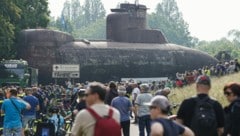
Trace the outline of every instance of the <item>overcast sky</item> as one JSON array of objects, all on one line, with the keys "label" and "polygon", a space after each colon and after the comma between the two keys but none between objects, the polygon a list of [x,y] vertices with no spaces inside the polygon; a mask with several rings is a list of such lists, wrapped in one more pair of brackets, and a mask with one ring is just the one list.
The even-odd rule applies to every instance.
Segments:
[{"label": "overcast sky", "polygon": [[[239,15],[240,11],[240,0],[176,0],[180,11],[183,15],[184,20],[189,24],[189,30],[192,36],[194,36],[202,40],[214,40],[222,38],[227,36],[227,32],[232,29],[236,29],[240,30],[240,19]],[[59,16],[63,7],[63,3],[67,0],[49,0],[49,7],[51,12],[51,16]],[[111,8],[115,8],[118,3],[128,1],[134,3],[135,0],[102,0],[104,6],[109,14]],[[139,4],[144,4],[151,9],[147,12],[153,12],[157,4],[162,0],[139,0]],[[80,0],[82,6],[84,0]]]}]

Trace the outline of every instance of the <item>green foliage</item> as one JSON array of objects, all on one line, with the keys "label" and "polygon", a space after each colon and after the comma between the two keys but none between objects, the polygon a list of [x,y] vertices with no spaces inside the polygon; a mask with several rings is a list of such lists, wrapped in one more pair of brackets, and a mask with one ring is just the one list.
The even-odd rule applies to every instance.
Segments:
[{"label": "green foliage", "polygon": [[85,26],[91,23],[92,22],[96,22],[96,20],[101,19],[105,17],[106,12],[102,3],[101,0],[85,0],[85,3],[83,7],[85,8],[83,8],[84,16],[84,26]]},{"label": "green foliage", "polygon": [[102,0],[85,0],[85,2],[82,7],[79,0],[73,0],[69,1],[66,1],[63,8],[61,17],[58,17],[54,22],[53,18],[50,23],[49,28],[58,30],[70,33],[71,34],[76,38],[80,38],[80,39],[84,38],[91,39],[105,39],[106,28],[106,24],[105,17],[106,12],[101,1]]},{"label": "green foliage", "polygon": [[228,40],[227,38],[221,38],[223,39],[207,42],[208,41],[203,41],[199,42],[199,43],[195,48],[202,51],[206,52],[212,56],[215,56],[218,52],[223,51],[224,51],[228,52],[231,56],[233,58],[240,58],[240,44],[236,44],[236,42]]},{"label": "green foliage", "polygon": [[71,9],[72,13],[71,11],[72,14],[71,15],[72,18],[71,19],[72,24],[74,28],[78,28],[82,27],[83,23],[84,22],[80,19],[83,18],[83,7],[81,7],[80,2],[79,0],[72,0]]},{"label": "green foliage", "polygon": [[96,39],[101,40],[106,39],[106,19],[104,18],[102,19],[100,19],[93,23],[76,31],[75,37],[79,38],[80,39],[84,38],[87,39]]},{"label": "green foliage", "polygon": [[46,28],[49,22],[49,16],[50,12],[48,9],[48,4],[46,0],[16,0],[19,1],[15,4],[21,9],[21,18],[16,22],[16,26],[19,30],[18,31],[22,29],[33,28],[41,27]]},{"label": "green foliage", "polygon": [[155,29],[160,29],[164,34],[167,38],[169,42],[178,44],[190,47],[194,46],[198,41],[198,39],[190,36],[190,33],[188,29],[188,25],[183,19],[182,14],[179,10],[177,4],[175,0],[163,0],[163,2],[158,4],[156,8],[156,12],[149,15],[148,16],[148,24],[150,28]]},{"label": "green foliage", "polygon": [[230,30],[228,33],[229,38],[232,39],[233,43],[236,45],[240,45],[240,30],[232,29],[234,30]]},{"label": "green foliage", "polygon": [[15,5],[13,0],[1,0],[0,3],[0,58],[13,58],[15,53],[13,45],[15,37],[15,30],[14,21],[19,19],[20,17],[20,9]]},{"label": "green foliage", "polygon": [[14,58],[16,54],[16,49],[15,38],[22,29],[31,28],[42,27],[46,27],[49,21],[48,17],[50,12],[48,10],[48,4],[46,0],[1,0],[0,3],[0,54],[0,58]]}]

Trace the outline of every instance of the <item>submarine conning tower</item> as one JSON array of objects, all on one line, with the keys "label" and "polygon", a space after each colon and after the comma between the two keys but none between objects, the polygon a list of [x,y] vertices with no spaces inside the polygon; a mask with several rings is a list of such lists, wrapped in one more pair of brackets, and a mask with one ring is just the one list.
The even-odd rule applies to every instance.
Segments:
[{"label": "submarine conning tower", "polygon": [[162,32],[158,30],[153,30],[147,29],[147,25],[146,14],[147,9],[145,5],[135,4],[123,3],[125,4],[120,4],[120,8],[118,9],[111,9],[112,13],[111,14],[107,16],[107,37],[106,37],[108,41],[120,42],[135,43],[158,43],[162,44],[167,43],[167,41]]}]

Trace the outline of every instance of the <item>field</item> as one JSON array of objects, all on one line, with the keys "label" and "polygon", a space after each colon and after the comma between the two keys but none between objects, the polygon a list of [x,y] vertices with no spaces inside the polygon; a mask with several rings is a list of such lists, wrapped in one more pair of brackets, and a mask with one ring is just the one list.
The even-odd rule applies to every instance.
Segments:
[{"label": "field", "polygon": [[[228,103],[224,95],[223,94],[223,89],[224,85],[230,82],[240,82],[240,73],[237,73],[233,74],[220,77],[212,77],[211,80],[212,86],[210,92],[210,96],[215,99],[217,100],[221,103],[223,107],[227,105],[228,105]],[[185,99],[196,95],[196,88],[195,90],[196,84],[193,84],[182,88],[177,88],[173,89],[170,95],[169,94],[169,98],[173,105],[175,104],[179,104]],[[175,108],[174,110],[173,108],[173,113],[177,113],[175,112],[179,109],[177,108]]]}]

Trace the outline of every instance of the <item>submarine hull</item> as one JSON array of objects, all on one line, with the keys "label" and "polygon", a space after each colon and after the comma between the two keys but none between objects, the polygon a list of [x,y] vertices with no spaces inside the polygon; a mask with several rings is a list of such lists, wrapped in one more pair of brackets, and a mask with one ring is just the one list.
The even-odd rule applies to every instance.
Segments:
[{"label": "submarine hull", "polygon": [[118,42],[96,41],[91,41],[88,43],[74,40],[74,38],[67,34],[57,31],[41,29],[36,29],[32,30],[23,30],[19,39],[19,46],[18,57],[27,60],[30,66],[34,67],[39,69],[39,82],[42,84],[47,84],[54,81],[52,77],[52,70],[53,64],[80,64],[80,78],[76,80],[80,82],[89,81],[97,81],[106,82],[112,80],[118,81],[122,78],[139,78],[162,77],[169,77],[174,79],[176,72],[184,72],[187,70],[192,70],[200,68],[204,66],[217,63],[216,59],[203,52],[189,48],[173,44],[165,43],[167,44],[151,43],[130,43]]}]

